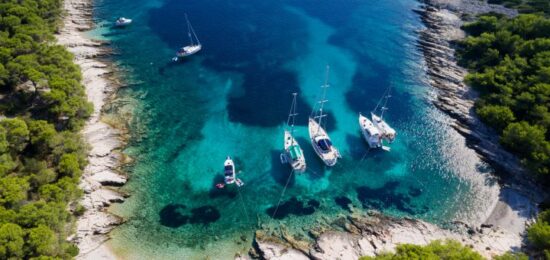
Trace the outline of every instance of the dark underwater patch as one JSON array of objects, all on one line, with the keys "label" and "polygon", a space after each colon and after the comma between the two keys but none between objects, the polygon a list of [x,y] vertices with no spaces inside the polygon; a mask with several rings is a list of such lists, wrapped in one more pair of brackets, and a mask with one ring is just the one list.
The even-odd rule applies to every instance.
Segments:
[{"label": "dark underwater patch", "polygon": [[[287,164],[282,164],[280,158],[282,150],[278,151],[279,150],[271,150],[271,159],[272,159],[271,163],[272,167],[270,173],[275,182],[284,187],[288,183],[288,187],[293,187],[295,180],[295,173],[292,172],[292,168]],[[280,139],[283,139],[282,135]],[[282,140],[281,143],[282,145]]]},{"label": "dark underwater patch", "polygon": [[215,222],[222,216],[219,212],[215,207],[207,205],[196,208],[190,210],[190,215],[186,214],[185,210],[187,206],[180,204],[169,204],[162,209],[159,213],[160,219],[160,224],[167,227],[173,228],[177,228],[186,224],[198,224],[207,225],[211,223]]},{"label": "dark underwater patch", "polygon": [[206,205],[208,206],[197,207],[199,208],[193,208],[191,211],[191,216],[189,220],[190,224],[199,224],[206,225],[217,221],[221,216],[219,212],[215,207]]},{"label": "dark underwater patch", "polygon": [[[271,207],[266,210],[266,213],[271,217],[275,219],[282,219],[290,215],[300,216],[304,216],[313,214],[318,207],[320,206],[320,202],[316,200],[312,199],[308,200],[307,202],[303,201],[299,201],[296,197],[293,197],[288,200],[280,204],[280,205],[277,209],[276,205]],[[275,215],[276,208],[277,210]]]},{"label": "dark underwater patch", "polygon": [[343,209],[349,211],[351,211],[350,204],[353,202],[348,197],[344,196],[339,196],[334,198],[335,203]]},{"label": "dark underwater patch", "polygon": [[[184,14],[188,13],[203,45],[203,50],[196,55],[204,57],[202,65],[218,72],[230,72],[242,75],[243,81],[237,93],[230,93],[227,107],[230,120],[248,125],[267,127],[276,126],[285,120],[291,100],[290,94],[299,90],[296,73],[283,68],[285,63],[304,52],[308,28],[300,26],[303,22],[294,13],[290,12],[282,5],[278,5],[267,2],[255,1],[250,2],[240,1],[213,0],[206,3],[202,1],[184,1],[170,0],[161,7],[152,9],[150,13],[149,26],[162,40],[175,50],[188,41],[184,26],[185,25]],[[301,114],[309,114],[311,108],[298,96],[298,106]],[[307,124],[307,118],[301,118],[297,124]],[[212,23],[212,17],[225,22],[221,23]],[[292,39],[287,41],[281,41],[281,39]]]},{"label": "dark underwater patch", "polygon": [[185,205],[177,204],[171,204],[166,206],[159,212],[160,218],[160,224],[167,227],[176,228],[181,226],[187,224],[189,217],[184,215],[183,211],[186,207]]},{"label": "dark underwater patch", "polygon": [[410,186],[408,190],[408,194],[412,197],[419,197],[422,193],[422,189],[420,188],[415,187],[411,186]]},{"label": "dark underwater patch", "polygon": [[366,186],[361,186],[356,188],[358,199],[362,204],[364,208],[374,208],[378,210],[382,210],[390,208],[395,208],[401,211],[412,215],[417,213],[414,208],[410,206],[411,200],[409,196],[396,192],[400,182],[390,181],[380,188],[373,189]]}]

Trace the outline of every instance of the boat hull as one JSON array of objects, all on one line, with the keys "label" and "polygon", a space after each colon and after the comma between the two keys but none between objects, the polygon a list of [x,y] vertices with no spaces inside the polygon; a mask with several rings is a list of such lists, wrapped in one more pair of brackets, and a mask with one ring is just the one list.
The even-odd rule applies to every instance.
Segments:
[{"label": "boat hull", "polygon": [[380,148],[382,147],[381,136],[379,131],[369,119],[361,114],[359,116],[359,123],[362,135],[369,146],[371,148]]},{"label": "boat hull", "polygon": [[309,122],[308,126],[309,134],[312,146],[314,150],[320,159],[328,166],[334,166],[337,162],[337,161],[340,156],[339,152],[334,146],[330,145],[328,149],[324,149],[318,144],[319,140],[326,140],[330,141],[330,138],[326,132],[313,118],[309,118]]},{"label": "boat hull", "polygon": [[185,57],[190,56],[198,52],[202,49],[202,45],[191,45],[183,47],[176,53],[177,58],[178,57],[181,58]]},{"label": "boat hull", "polygon": [[391,143],[395,140],[396,135],[396,131],[387,124],[382,118],[378,116],[373,113],[371,113],[372,122],[376,128],[380,131],[381,137]]},{"label": "boat hull", "polygon": [[[304,155],[302,150],[298,143],[289,131],[285,131],[284,136],[284,150],[283,155],[286,163],[290,165],[295,172],[302,173],[306,171],[306,163]],[[299,154],[292,157],[292,153],[291,149],[299,149]],[[297,157],[294,160],[293,157]]]},{"label": "boat hull", "polygon": [[228,176],[228,175],[225,176],[224,181],[227,184],[231,184],[235,183],[236,179],[235,172],[235,166],[233,160],[228,156],[224,163],[224,171],[226,171],[228,167],[229,168],[231,169],[232,174]]}]

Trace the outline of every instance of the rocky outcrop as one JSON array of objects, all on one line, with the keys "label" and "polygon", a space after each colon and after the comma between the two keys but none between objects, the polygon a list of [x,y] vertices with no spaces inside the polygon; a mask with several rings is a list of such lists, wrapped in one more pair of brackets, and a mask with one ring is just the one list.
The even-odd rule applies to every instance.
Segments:
[{"label": "rocky outcrop", "polygon": [[420,31],[418,43],[420,48],[423,52],[426,62],[430,85],[439,90],[433,102],[439,109],[448,114],[454,119],[452,126],[468,139],[469,146],[476,150],[485,160],[489,162],[499,170],[508,173],[509,177],[522,175],[518,180],[528,179],[525,172],[517,158],[503,149],[499,144],[498,135],[483,124],[475,114],[473,105],[478,94],[464,83],[464,77],[468,72],[457,64],[453,42],[464,38],[465,34],[461,29],[463,19],[487,12],[495,12],[510,16],[517,15],[517,11],[497,5],[490,5],[478,0],[425,0],[423,10],[418,11],[427,29]]},{"label": "rocky outcrop", "polygon": [[[517,15],[517,11],[497,5],[491,5],[479,0],[424,0],[423,9],[417,11],[426,26],[419,34],[418,45],[424,54],[430,85],[438,90],[433,102],[438,108],[452,118],[451,126],[466,137],[467,145],[472,148],[486,161],[494,167],[503,187],[500,200],[495,211],[506,211],[506,213],[495,212],[489,219],[490,223],[495,223],[495,213],[499,218],[505,215],[522,215],[521,219],[530,219],[537,211],[531,206],[541,201],[543,192],[532,180],[521,164],[518,158],[506,151],[500,146],[498,134],[481,122],[474,112],[474,102],[478,95],[475,91],[467,86],[463,81],[468,71],[458,65],[455,55],[455,42],[464,38],[466,33],[461,30],[463,23],[481,13],[494,12],[511,17]],[[515,223],[517,230],[523,230],[524,224]],[[521,204],[516,202],[517,198],[522,200]]]},{"label": "rocky outcrop", "polygon": [[82,133],[90,146],[88,158],[89,163],[85,169],[80,185],[85,193],[80,203],[86,210],[78,220],[76,234],[68,239],[76,242],[81,252],[76,258],[81,259],[115,258],[113,254],[102,244],[110,238],[106,235],[115,227],[123,222],[123,219],[108,212],[107,208],[113,203],[119,203],[124,201],[126,195],[119,192],[116,187],[121,186],[127,181],[127,177],[118,170],[123,157],[119,150],[124,144],[121,131],[101,121],[102,108],[116,90],[116,84],[107,77],[113,72],[108,64],[98,59],[109,54],[109,49],[105,48],[106,43],[89,39],[84,36],[81,32],[89,30],[93,27],[92,16],[92,0],[64,0],[64,6],[65,12],[64,25],[57,37],[59,43],[67,47],[70,52],[75,55],[75,63],[79,65],[81,69],[88,99],[94,105],[94,110]]},{"label": "rocky outcrop", "polygon": [[419,220],[408,218],[396,218],[385,216],[376,212],[370,212],[366,214],[355,213],[350,216],[343,216],[327,224],[328,228],[324,229],[316,236],[310,236],[306,242],[294,238],[294,244],[286,241],[282,232],[266,230],[256,231],[255,242],[255,252],[267,259],[357,259],[361,256],[374,256],[386,252],[392,252],[398,244],[408,244],[425,245],[435,240],[454,239],[472,248],[486,257],[490,258],[521,246],[521,241],[517,239],[517,234],[487,225],[472,227],[460,222],[448,224],[449,229],[444,229],[432,224]]}]

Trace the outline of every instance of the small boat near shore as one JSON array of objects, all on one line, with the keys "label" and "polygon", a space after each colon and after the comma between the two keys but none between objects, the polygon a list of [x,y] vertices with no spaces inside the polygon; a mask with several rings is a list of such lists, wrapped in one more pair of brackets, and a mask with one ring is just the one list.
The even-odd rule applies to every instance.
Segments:
[{"label": "small boat near shore", "polygon": [[222,183],[216,184],[216,187],[221,189],[225,187],[225,185],[235,184],[239,187],[243,186],[245,184],[241,180],[236,177],[235,165],[234,162],[230,156],[227,156],[227,157],[224,163],[224,183]]},{"label": "small boat near shore", "polygon": [[188,36],[190,40],[190,44],[179,49],[176,53],[176,57],[173,58],[174,61],[178,61],[180,59],[185,57],[190,56],[198,52],[202,49],[202,46],[186,14],[185,17],[187,25],[188,31]]},{"label": "small boat near shore", "polygon": [[308,127],[310,139],[314,150],[321,160],[328,166],[334,166],[337,162],[338,158],[342,158],[337,148],[333,145],[331,140],[329,136],[323,126],[323,122],[322,118],[326,116],[323,112],[323,106],[326,101],[326,90],[329,86],[328,83],[328,79],[330,68],[331,67],[327,66],[325,80],[325,82],[321,89],[323,89],[321,98],[319,102],[319,109],[315,113],[314,117],[310,117],[309,120]]},{"label": "small boat near shore", "polygon": [[124,18],[126,17],[122,17],[118,18],[115,22],[115,26],[118,27],[124,27],[131,24],[132,23],[132,19]]},{"label": "small boat near shore", "polygon": [[287,126],[290,129],[285,129],[284,134],[284,150],[281,156],[281,163],[287,163],[291,166],[294,171],[301,173],[305,172],[306,168],[306,163],[304,154],[299,144],[293,136],[294,130],[295,116],[297,115],[296,110],[297,97],[297,93],[293,93],[293,99],[287,122]]}]

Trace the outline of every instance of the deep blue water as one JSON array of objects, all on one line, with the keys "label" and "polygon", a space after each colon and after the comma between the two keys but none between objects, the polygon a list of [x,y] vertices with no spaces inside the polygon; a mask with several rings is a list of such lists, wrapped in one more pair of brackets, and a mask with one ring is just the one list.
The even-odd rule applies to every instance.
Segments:
[{"label": "deep blue water", "polygon": [[[498,191],[484,176],[492,170],[464,145],[464,139],[448,126],[448,118],[437,111],[430,103],[431,90],[426,81],[422,56],[415,46],[416,31],[423,27],[413,9],[419,6],[414,0],[381,0],[303,1],[219,0],[186,1],[170,0],[100,0],[95,13],[99,26],[92,35],[110,40],[117,55],[113,57],[130,86],[120,91],[114,112],[132,115],[129,125],[132,135],[130,146],[124,151],[136,160],[128,169],[131,178],[125,189],[133,195],[126,203],[113,207],[112,211],[127,218],[128,222],[116,230],[110,243],[117,253],[128,258],[230,258],[238,252],[245,254],[250,246],[253,233],[258,226],[275,227],[283,223],[294,235],[307,237],[307,230],[323,218],[329,220],[352,210],[363,211],[373,209],[395,216],[413,216],[437,223],[443,223],[457,219],[473,223],[482,221]],[[306,123],[319,94],[326,64],[331,65],[327,130],[344,157],[331,169],[324,167],[309,144]],[[369,112],[390,85],[392,92],[386,119],[399,133],[389,152],[369,151],[359,132],[357,117],[359,112]],[[283,143],[283,129],[293,92],[299,92],[297,138],[305,152],[309,171],[303,174],[294,174],[278,160]],[[187,42],[184,13],[187,13],[203,45],[201,52],[177,64],[170,61],[177,49]],[[217,190],[214,185],[222,180],[223,161],[227,155],[234,156],[239,176],[246,184],[240,189]],[[134,24],[124,29],[114,29],[109,26],[119,15],[134,19]],[[280,196],[288,180],[285,195]],[[274,215],[279,198],[282,202]]]}]

